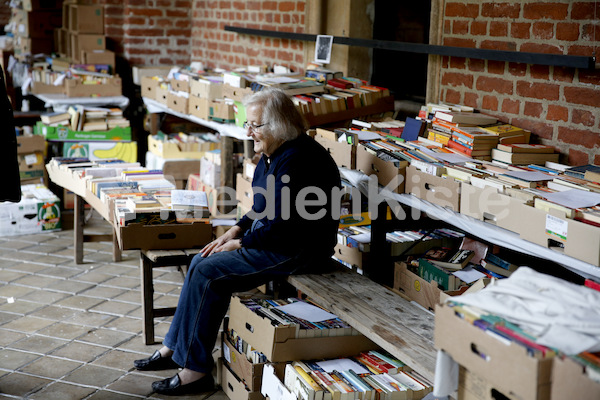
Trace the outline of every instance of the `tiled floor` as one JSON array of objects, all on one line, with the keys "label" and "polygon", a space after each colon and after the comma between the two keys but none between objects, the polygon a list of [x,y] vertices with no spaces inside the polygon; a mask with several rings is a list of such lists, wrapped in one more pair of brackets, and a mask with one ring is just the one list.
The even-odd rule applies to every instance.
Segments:
[{"label": "tiled floor", "polygon": [[[139,251],[125,251],[120,262],[112,262],[112,242],[84,243],[84,264],[75,264],[73,260],[73,231],[65,228],[62,232],[0,237],[0,399],[68,399],[112,400],[150,398],[170,398],[151,393],[151,382],[173,375],[177,371],[141,372],[133,368],[132,361],[149,355],[161,345],[145,346],[142,337]],[[183,279],[174,267],[154,269],[155,305],[160,306],[175,306]],[[85,233],[109,233],[111,228],[97,213],[91,213]],[[170,318],[156,320],[157,342],[166,334]],[[221,390],[191,397],[197,399],[224,400],[228,399]]]}]

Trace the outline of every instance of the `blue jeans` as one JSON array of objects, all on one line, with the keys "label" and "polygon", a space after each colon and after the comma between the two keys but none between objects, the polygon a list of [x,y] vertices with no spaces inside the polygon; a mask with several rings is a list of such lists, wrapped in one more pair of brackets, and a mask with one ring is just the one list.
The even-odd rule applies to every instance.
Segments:
[{"label": "blue jeans", "polygon": [[198,372],[211,373],[213,366],[212,351],[216,341],[220,325],[228,309],[232,293],[249,290],[275,279],[301,272],[311,264],[306,257],[289,257],[267,251],[247,248],[242,248],[234,251],[215,253],[205,258],[198,255],[192,259],[180,296],[177,308],[169,330],[163,342],[165,346],[174,351],[172,358],[178,365]]}]

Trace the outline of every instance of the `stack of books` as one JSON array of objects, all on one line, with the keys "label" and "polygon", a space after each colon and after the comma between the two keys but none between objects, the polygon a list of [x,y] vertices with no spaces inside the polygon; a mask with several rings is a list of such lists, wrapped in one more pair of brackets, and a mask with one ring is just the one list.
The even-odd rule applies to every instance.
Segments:
[{"label": "stack of books", "polygon": [[556,153],[553,146],[538,144],[524,144],[515,143],[511,144],[498,144],[497,148],[492,150],[492,160],[503,163],[508,164],[522,165],[535,164],[543,165],[547,162],[558,162],[559,157],[559,153]]}]

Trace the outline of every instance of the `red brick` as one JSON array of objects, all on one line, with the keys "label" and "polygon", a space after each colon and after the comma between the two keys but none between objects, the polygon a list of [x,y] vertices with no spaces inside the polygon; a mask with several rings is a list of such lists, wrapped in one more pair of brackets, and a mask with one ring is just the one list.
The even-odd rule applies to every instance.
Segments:
[{"label": "red brick", "polygon": [[574,41],[578,40],[579,36],[579,24],[575,23],[558,23],[556,27],[556,39],[559,40]]},{"label": "red brick", "polygon": [[107,27],[105,27],[105,35],[112,37],[121,36],[124,34],[124,30],[122,26],[115,27],[111,26]]},{"label": "red brick", "polygon": [[582,27],[582,32],[581,36],[584,41],[593,41],[595,37],[597,41],[600,36],[600,25],[596,24],[584,24]]},{"label": "red brick", "polygon": [[465,69],[466,62],[466,58],[462,57],[454,57],[454,56],[450,58],[450,68],[461,69]]},{"label": "red brick", "polygon": [[490,24],[490,30],[489,35],[491,36],[502,37],[506,37],[508,33],[508,23],[503,21],[491,21]]},{"label": "red brick", "polygon": [[283,23],[288,24],[291,22],[291,18],[289,14],[284,14],[283,17]]},{"label": "red brick", "polygon": [[539,99],[558,100],[559,96],[559,86],[554,84],[548,83],[533,83],[526,81],[518,81],[516,84],[516,94],[520,96]]},{"label": "red brick", "polygon": [[479,72],[483,72],[485,68],[485,60],[480,59],[476,59],[470,58],[472,59],[468,59],[468,68],[470,71]]},{"label": "red brick", "polygon": [[[589,2],[577,2],[573,3],[571,13],[571,19],[576,20],[593,20],[597,18],[600,14],[600,3],[596,2],[593,3]],[[596,10],[593,10],[595,6]]]},{"label": "red brick", "polygon": [[444,45],[447,46],[461,47],[472,48],[476,47],[476,43],[475,40],[470,39],[456,38],[444,38]]},{"label": "red brick", "polygon": [[593,46],[574,45],[568,47],[567,52],[568,55],[572,55],[585,56],[589,57],[593,52],[595,50]]},{"label": "red brick", "polygon": [[162,10],[158,9],[146,9],[128,8],[130,9],[126,9],[126,13],[130,15],[141,16],[146,16],[150,17],[163,16],[163,14]]},{"label": "red brick", "polygon": [[478,108],[478,99],[479,97],[477,93],[473,93],[469,92],[464,94],[464,105],[475,108]]},{"label": "red brick", "polygon": [[190,30],[188,29],[169,29],[164,33],[168,36],[189,36],[190,34]]},{"label": "red brick", "polygon": [[600,85],[600,70],[592,70],[588,69],[584,70],[585,69],[580,69],[578,70],[578,74],[579,82],[582,83],[587,84]]},{"label": "red brick", "polygon": [[498,18],[518,18],[520,13],[520,4],[502,3],[482,3],[481,15],[485,17]]},{"label": "red brick", "polygon": [[136,17],[132,22],[130,17],[126,19],[121,16],[119,17],[107,17],[105,14],[104,22],[105,26],[122,26],[125,22],[123,21],[127,21],[127,23],[136,25],[140,25],[145,23],[145,19],[141,17]]},{"label": "red brick", "polygon": [[539,20],[544,19],[559,20],[563,20],[567,18],[569,4],[561,3],[533,3],[529,4],[525,4],[523,7],[523,17],[526,19]]},{"label": "red brick", "polygon": [[189,0],[177,0],[174,5],[175,9],[176,8],[190,9],[192,6],[192,2]]},{"label": "red brick", "polygon": [[129,29],[127,33],[131,36],[148,37],[159,37],[163,36],[164,33],[162,29]]},{"label": "red brick", "polygon": [[600,165],[600,154],[596,154],[594,157],[593,162],[593,164],[598,165]]},{"label": "red brick", "polygon": [[490,92],[497,92],[501,94],[509,94],[509,95],[513,93],[513,82],[505,79],[484,76],[480,76],[476,82],[476,89],[481,91]]},{"label": "red brick", "polygon": [[550,39],[554,37],[554,24],[547,22],[535,22],[532,26],[532,34],[533,38],[540,39]]},{"label": "red brick", "polygon": [[506,63],[507,62],[502,61],[488,60],[487,63],[487,69],[488,73],[494,74],[498,74],[503,75],[505,71]]},{"label": "red brick", "polygon": [[508,69],[511,75],[516,76],[525,76],[525,75],[527,71],[527,64],[521,63],[517,63],[509,62],[508,65]]},{"label": "red brick", "polygon": [[221,10],[226,9],[230,9],[232,5],[231,1],[219,1],[219,7]]},{"label": "red brick", "polygon": [[246,8],[249,10],[261,10],[261,2],[259,1],[247,1],[246,4]]},{"label": "red brick", "polygon": [[585,165],[589,163],[590,154],[586,152],[577,150],[578,149],[570,148],[568,150],[567,164],[569,165],[576,166]]},{"label": "red brick", "polygon": [[305,10],[305,3],[303,2],[299,2],[296,4],[297,10],[297,11],[302,12],[306,11]]},{"label": "red brick", "polygon": [[[161,8],[167,8],[171,7],[171,1],[169,0],[157,0],[156,5],[156,7]],[[136,2],[139,3],[135,5],[145,5],[141,3],[140,0],[136,0]]]},{"label": "red brick", "polygon": [[530,37],[531,23],[514,22],[512,23],[511,24],[510,29],[511,37],[516,38],[523,39],[527,39]]},{"label": "red brick", "polygon": [[600,135],[596,132],[592,131],[588,129],[578,129],[566,127],[562,127],[558,126],[558,135],[557,139],[562,142],[567,143],[583,146],[591,150],[593,148],[600,146]]},{"label": "red brick", "polygon": [[459,35],[463,35],[468,33],[468,21],[461,20],[457,20],[453,22],[452,27],[452,33],[455,34]]},{"label": "red brick", "polygon": [[485,21],[472,21],[471,24],[470,31],[471,35],[486,35],[487,33],[487,22]]},{"label": "red brick", "polygon": [[514,42],[505,41],[501,41],[483,40],[480,47],[484,49],[500,50],[507,51],[515,51],[516,49],[516,43]]},{"label": "red brick", "polygon": [[543,110],[543,106],[541,103],[537,103],[525,101],[523,115],[538,118],[540,117]]},{"label": "red brick", "polygon": [[455,73],[449,72],[445,72],[442,77],[442,85],[455,87],[460,86],[464,86],[471,89],[473,86],[473,76],[469,74]]},{"label": "red brick", "polygon": [[496,96],[484,95],[482,101],[482,109],[484,110],[497,111],[498,109],[498,99]]},{"label": "red brick", "polygon": [[479,6],[476,4],[452,3],[446,3],[445,16],[448,17],[453,17],[476,18],[479,16]]},{"label": "red brick", "polygon": [[586,105],[594,107],[600,107],[600,90],[591,88],[583,87],[565,87],[563,90],[565,100],[570,103]]},{"label": "red brick", "polygon": [[460,104],[461,98],[461,93],[455,90],[448,88],[445,89],[446,94],[445,97],[445,101],[451,103],[456,104]]},{"label": "red brick", "polygon": [[160,54],[162,50],[158,49],[150,49],[144,48],[134,47],[129,49],[129,53],[132,54],[136,54],[138,55],[143,54],[147,55],[154,54]]},{"label": "red brick", "polygon": [[502,103],[502,106],[501,111],[504,113],[515,114],[519,114],[520,103],[519,100],[504,99]]},{"label": "red brick", "polygon": [[174,10],[170,9],[172,10],[164,10],[166,11],[166,15],[167,17],[171,17],[188,18],[189,16],[189,14],[187,10]]},{"label": "red brick", "polygon": [[519,50],[522,52],[547,53],[545,54],[563,54],[562,46],[557,46],[548,44],[532,43],[525,43],[521,45]]},{"label": "red brick", "polygon": [[554,66],[553,74],[553,79],[556,81],[566,82],[570,83],[573,82],[575,71],[575,69],[571,68],[564,67]]},{"label": "red brick", "polygon": [[549,77],[550,67],[545,65],[531,65],[530,68],[530,76],[535,79],[541,79],[548,80]]},{"label": "red brick", "polygon": [[295,2],[289,1],[285,2],[285,1],[279,3],[278,10],[281,12],[291,12],[295,10]]},{"label": "red brick", "polygon": [[549,124],[536,118],[537,119],[518,118],[514,118],[511,123],[514,125],[530,131],[535,135],[541,138],[546,139],[552,140],[553,136],[554,124]]},{"label": "red brick", "polygon": [[290,62],[288,61],[293,61],[293,53],[285,51],[278,51],[277,54],[277,59]]},{"label": "red brick", "polygon": [[552,121],[562,121],[566,122],[568,119],[568,114],[569,110],[567,107],[551,104],[548,107],[546,119]]},{"label": "red brick", "polygon": [[[233,8],[237,10],[245,10],[246,8],[246,2],[244,1],[233,1]],[[268,8],[276,3],[274,2],[264,1],[262,5],[263,6],[263,10],[268,9],[270,9]]]},{"label": "red brick", "polygon": [[444,23],[444,29],[443,27],[444,34],[451,34],[452,28],[452,21],[450,20],[445,20]]},{"label": "red brick", "polygon": [[155,20],[156,24],[156,26],[164,28],[165,27],[169,27],[173,26],[173,21],[172,19],[162,18],[161,19],[157,19]]},{"label": "red brick", "polygon": [[591,112],[586,110],[582,110],[574,108],[572,112],[571,122],[589,127],[594,126],[595,122],[595,115]]}]

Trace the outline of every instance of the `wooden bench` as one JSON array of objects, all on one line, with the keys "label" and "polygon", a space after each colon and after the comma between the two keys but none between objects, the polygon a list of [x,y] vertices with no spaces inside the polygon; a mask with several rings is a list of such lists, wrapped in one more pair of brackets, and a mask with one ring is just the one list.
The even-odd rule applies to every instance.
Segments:
[{"label": "wooden bench", "polygon": [[437,352],[434,346],[434,315],[421,307],[412,303],[393,291],[359,274],[344,269],[322,274],[293,275],[287,279],[290,284],[339,317],[383,348],[434,383],[435,367]]},{"label": "wooden bench", "polygon": [[170,266],[177,266],[184,278],[190,262],[194,256],[200,252],[200,249],[183,249],[179,250],[140,250],[141,264],[141,285],[143,321],[143,330],[144,344],[149,345],[155,343],[154,322],[154,318],[174,315],[176,307],[172,307],[154,308],[153,293],[154,293],[153,282],[153,269],[156,268]]}]

